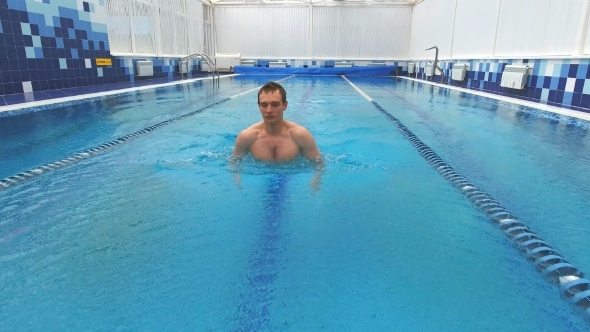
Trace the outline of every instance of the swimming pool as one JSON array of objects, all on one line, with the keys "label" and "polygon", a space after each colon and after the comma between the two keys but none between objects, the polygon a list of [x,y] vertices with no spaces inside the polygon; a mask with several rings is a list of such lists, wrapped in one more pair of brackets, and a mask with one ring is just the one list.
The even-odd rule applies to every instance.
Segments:
[{"label": "swimming pool", "polygon": [[[49,163],[197,110],[203,111],[154,129],[60,169],[0,192],[0,282],[5,300],[0,305],[1,330],[261,330],[402,331],[461,330],[537,331],[589,330],[583,319],[511,244],[463,195],[431,167],[394,125],[345,80],[339,77],[291,77],[283,81],[289,102],[286,118],[306,126],[314,135],[327,165],[319,189],[309,184],[316,172],[303,161],[277,166],[246,160],[241,166],[241,184],[227,163],[237,133],[260,118],[256,105],[256,88],[278,76],[240,76],[223,80],[219,88],[203,82],[113,96],[0,118],[0,167],[0,179]],[[393,78],[350,77],[350,81],[400,121],[447,162],[510,210],[581,270],[590,272],[590,259],[585,253],[590,226],[587,205],[589,142],[586,123],[553,117],[531,109]]]}]

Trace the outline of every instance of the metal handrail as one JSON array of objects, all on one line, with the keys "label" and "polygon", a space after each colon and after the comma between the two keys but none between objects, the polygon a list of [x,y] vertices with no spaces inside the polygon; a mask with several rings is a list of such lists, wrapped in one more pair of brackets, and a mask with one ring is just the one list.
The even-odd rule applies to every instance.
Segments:
[{"label": "metal handrail", "polygon": [[[212,70],[213,79],[215,82],[215,75],[217,72],[217,77],[218,83],[220,78],[219,70],[217,67],[208,55],[204,53],[196,53],[185,57],[180,60],[181,62],[181,66],[183,65],[183,61],[187,66],[187,72],[188,70],[188,63],[187,61],[191,59],[201,57],[207,64]],[[185,79],[183,75],[182,70],[180,70],[181,74],[181,79]],[[187,73],[187,79],[188,77],[188,71]]]},{"label": "metal handrail", "polygon": [[425,50],[428,50],[435,49],[436,53],[435,54],[435,59],[433,65],[434,69],[433,70],[433,77],[434,79],[434,74],[436,74],[436,70],[438,69],[441,73],[441,83],[444,83],[444,73],[442,69],[438,66],[438,54],[439,50],[437,46],[434,46],[427,49]]}]

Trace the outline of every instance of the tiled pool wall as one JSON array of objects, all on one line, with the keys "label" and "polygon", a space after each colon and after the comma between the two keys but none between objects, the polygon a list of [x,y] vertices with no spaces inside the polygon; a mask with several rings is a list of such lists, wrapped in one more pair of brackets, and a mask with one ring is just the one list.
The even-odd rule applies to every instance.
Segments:
[{"label": "tiled pool wall", "polygon": [[[150,79],[180,76],[178,69],[178,59],[168,58],[148,58],[138,56],[133,58],[111,57],[108,38],[104,0],[0,0],[0,95],[6,95],[39,91]],[[135,62],[146,59],[151,59],[154,64],[154,75],[147,77],[135,76]],[[112,66],[97,66],[96,58],[112,58]],[[193,66],[192,74],[197,74],[197,66]]]},{"label": "tiled pool wall", "polygon": [[[160,78],[172,79],[179,76],[178,67],[179,58],[159,58],[135,56],[131,58],[111,56],[106,23],[105,0],[0,0],[0,96],[31,92]],[[519,98],[583,111],[590,112],[590,59],[539,59],[483,60],[474,59],[458,61],[442,61],[446,84]],[[524,90],[516,90],[499,87],[503,69],[506,64],[528,64],[534,68]],[[288,67],[303,68],[332,68],[338,60],[264,59],[242,59],[254,61],[254,66],[269,67],[269,61],[286,61]],[[368,66],[370,62],[399,66],[398,75],[407,75],[407,61],[350,60],[354,66]],[[452,65],[457,62],[468,62],[470,66],[467,78],[461,82],[450,80]],[[145,59],[152,60],[154,65],[154,75],[147,77],[135,76],[135,62]],[[112,58],[112,66],[97,66],[96,58]],[[194,60],[190,77],[198,73],[198,60]],[[425,79],[423,68],[419,69],[418,79]],[[440,83],[440,75],[429,79]]]},{"label": "tiled pool wall", "polygon": [[345,59],[333,60],[313,60],[291,59],[271,59],[273,60],[265,59],[242,59],[242,62],[247,61],[254,61],[254,67],[270,67],[269,62],[285,62],[288,68],[334,68],[336,63],[343,61],[350,63],[354,66],[368,66],[371,64],[384,64],[388,66],[400,66],[399,74],[401,75],[406,68],[401,66],[407,66],[407,62],[390,60],[349,60]]},{"label": "tiled pool wall", "polygon": [[[444,61],[440,61],[439,65],[444,73],[444,84],[482,91],[546,104],[590,113],[590,58],[581,58],[579,59],[491,59],[485,60],[479,59]],[[502,73],[506,65],[523,65],[532,67],[532,72],[529,76],[524,89],[520,90],[501,87]],[[454,63],[469,63],[469,68],[465,80],[457,81],[451,79],[451,71]],[[416,69],[420,65],[416,78],[441,83],[441,76],[437,75],[427,78],[424,74],[425,61],[415,61]],[[416,74],[410,76],[415,78]],[[407,68],[404,74],[407,75]]]}]

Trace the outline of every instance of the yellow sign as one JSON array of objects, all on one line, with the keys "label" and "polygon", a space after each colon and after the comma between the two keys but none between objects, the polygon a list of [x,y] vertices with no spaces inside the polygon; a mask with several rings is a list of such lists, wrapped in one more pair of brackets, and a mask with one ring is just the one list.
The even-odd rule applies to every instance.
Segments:
[{"label": "yellow sign", "polygon": [[99,66],[112,66],[112,59],[108,58],[96,58],[96,65]]}]

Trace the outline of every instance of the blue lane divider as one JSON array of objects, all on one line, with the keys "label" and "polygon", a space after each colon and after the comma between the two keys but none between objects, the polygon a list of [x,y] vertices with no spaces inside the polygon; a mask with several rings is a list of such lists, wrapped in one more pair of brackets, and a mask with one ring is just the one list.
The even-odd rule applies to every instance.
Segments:
[{"label": "blue lane divider", "polygon": [[409,141],[434,169],[458,189],[472,203],[487,216],[491,223],[499,227],[536,268],[540,272],[547,276],[549,280],[560,286],[560,291],[563,296],[570,301],[583,312],[588,320],[590,316],[590,281],[584,278],[584,274],[538,236],[527,226],[522,223],[509,211],[489,195],[466,178],[449,165],[396,118],[384,109],[376,101],[371,101],[374,106],[390,121],[394,123]]},{"label": "blue lane divider", "polygon": [[0,190],[4,190],[22,183],[47,173],[57,170],[106,151],[128,141],[151,132],[161,127],[178,121],[191,116],[201,113],[206,110],[232,99],[232,97],[229,97],[191,112],[185,114],[172,119],[167,120],[114,140],[86,150],[84,151],[57,161],[52,162],[38,167],[0,180]]},{"label": "blue lane divider", "polygon": [[368,100],[390,121],[394,123],[401,132],[432,167],[463,194],[469,201],[487,216],[489,221],[505,233],[518,250],[535,266],[537,270],[544,275],[553,283],[559,286],[560,294],[572,303],[579,309],[585,319],[590,320],[590,281],[584,278],[584,273],[570,263],[561,255],[514,215],[488,194],[478,187],[448,164],[414,134],[398,119],[389,113],[369,96],[344,77],[356,90]]},{"label": "blue lane divider", "polygon": [[[38,167],[0,180],[0,191],[10,188],[42,175],[65,167],[110,149],[130,140],[149,133],[161,127],[200,113],[225,102],[242,96],[246,94],[260,89],[262,87],[257,87],[221,100],[191,112],[185,114],[159,123],[143,129],[134,133],[121,137],[111,141],[57,161],[47,164]],[[277,80],[277,82],[289,79],[296,75],[293,75]]]},{"label": "blue lane divider", "polygon": [[278,174],[272,176],[269,182],[264,200],[264,209],[261,221],[261,230],[258,243],[249,261],[249,271],[246,292],[240,296],[241,300],[238,310],[239,314],[239,326],[237,331],[261,331],[270,329],[271,317],[270,309],[274,295],[273,283],[279,277],[279,254],[281,250],[281,231],[283,224],[283,212],[287,197],[286,191],[290,175],[286,174]]},{"label": "blue lane divider", "polygon": [[[279,173],[270,177],[264,201],[264,209],[262,213],[260,235],[255,250],[250,257],[246,288],[245,292],[239,296],[241,300],[238,309],[239,319],[239,326],[236,331],[265,331],[271,329],[271,308],[274,297],[274,281],[279,277],[281,245],[282,239],[281,232],[284,221],[283,214],[287,198],[287,186],[291,175]],[[304,93],[302,100],[303,105],[309,100],[311,88]],[[306,110],[308,106],[304,106],[300,110]]]}]

